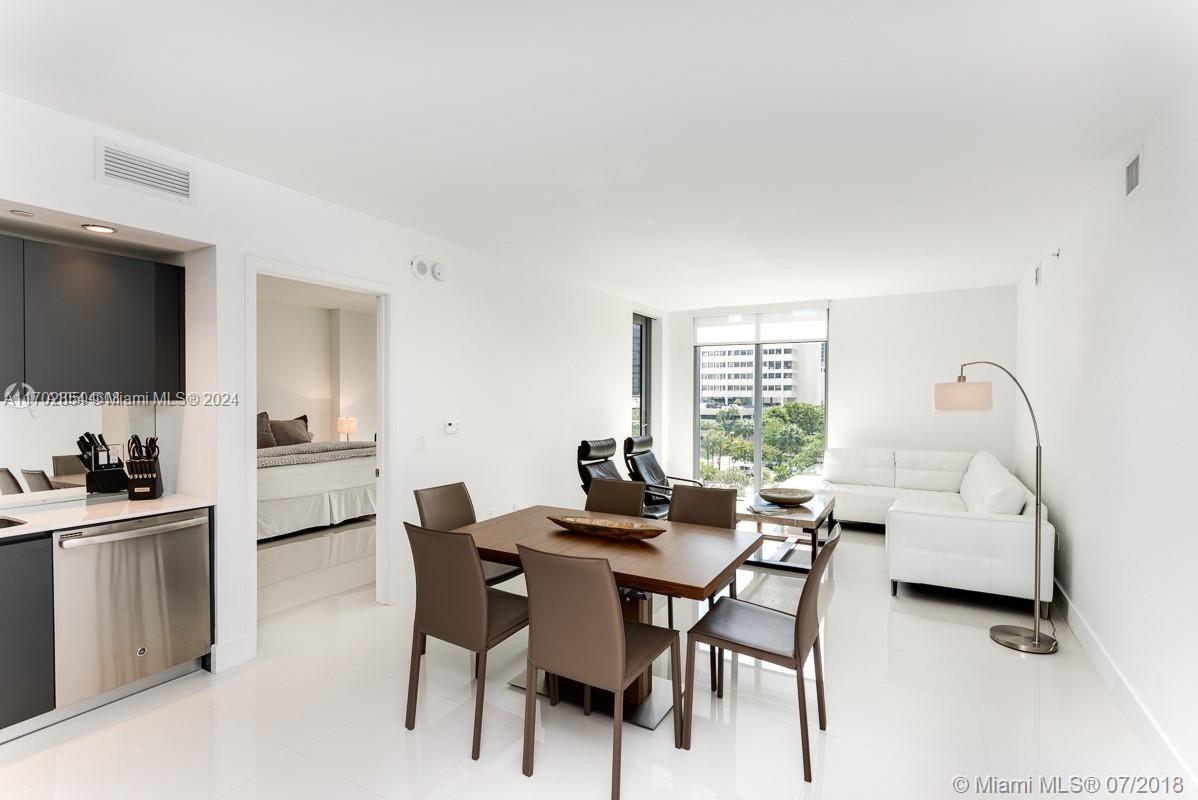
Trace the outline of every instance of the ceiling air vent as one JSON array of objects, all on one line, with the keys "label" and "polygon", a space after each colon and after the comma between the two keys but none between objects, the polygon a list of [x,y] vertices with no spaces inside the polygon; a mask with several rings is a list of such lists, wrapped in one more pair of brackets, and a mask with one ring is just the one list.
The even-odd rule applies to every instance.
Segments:
[{"label": "ceiling air vent", "polygon": [[97,179],[104,182],[136,189],[180,202],[194,204],[192,170],[181,165],[151,158],[100,140],[97,144]]},{"label": "ceiling air vent", "polygon": [[1140,180],[1140,156],[1136,155],[1127,165],[1125,169],[1125,196],[1130,194],[1138,187]]}]

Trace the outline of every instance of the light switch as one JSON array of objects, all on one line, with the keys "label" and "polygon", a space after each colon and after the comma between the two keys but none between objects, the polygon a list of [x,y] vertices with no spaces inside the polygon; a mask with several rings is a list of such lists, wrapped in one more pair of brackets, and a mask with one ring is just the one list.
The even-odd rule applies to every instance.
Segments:
[{"label": "light switch", "polygon": [[451,435],[459,433],[460,429],[460,422],[454,421],[446,421],[444,431],[446,435]]}]

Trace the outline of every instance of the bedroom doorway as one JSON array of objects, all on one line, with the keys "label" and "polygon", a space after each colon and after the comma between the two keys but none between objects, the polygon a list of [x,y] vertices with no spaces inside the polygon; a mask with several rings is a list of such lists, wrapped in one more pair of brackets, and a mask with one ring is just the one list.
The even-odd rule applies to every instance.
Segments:
[{"label": "bedroom doorway", "polygon": [[260,272],[255,275],[254,385],[256,398],[255,521],[258,619],[350,591],[374,589],[380,601],[378,523],[380,508],[378,443],[381,431],[385,380],[383,296],[367,291]]}]

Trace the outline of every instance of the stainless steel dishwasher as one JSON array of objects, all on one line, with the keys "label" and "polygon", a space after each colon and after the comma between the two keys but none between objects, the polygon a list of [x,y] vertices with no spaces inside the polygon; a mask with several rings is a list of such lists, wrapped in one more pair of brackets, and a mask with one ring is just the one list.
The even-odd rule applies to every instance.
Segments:
[{"label": "stainless steel dishwasher", "polygon": [[207,509],[203,509],[54,532],[54,586],[56,706],[60,708],[208,654],[212,643],[209,517]]}]

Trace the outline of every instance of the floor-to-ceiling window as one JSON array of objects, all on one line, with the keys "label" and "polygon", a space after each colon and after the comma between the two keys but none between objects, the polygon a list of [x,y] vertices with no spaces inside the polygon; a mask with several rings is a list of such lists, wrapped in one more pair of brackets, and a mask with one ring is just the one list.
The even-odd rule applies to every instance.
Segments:
[{"label": "floor-to-ceiling window", "polygon": [[650,415],[651,411],[651,342],[652,320],[642,315],[634,313],[632,324],[632,391],[631,414],[631,432],[634,437],[651,433]]},{"label": "floor-to-ceiling window", "polygon": [[788,479],[819,466],[825,446],[826,412],[827,308],[822,305],[761,314],[740,314],[695,318],[696,475],[708,486],[735,487],[744,496],[764,486],[784,485]]}]

